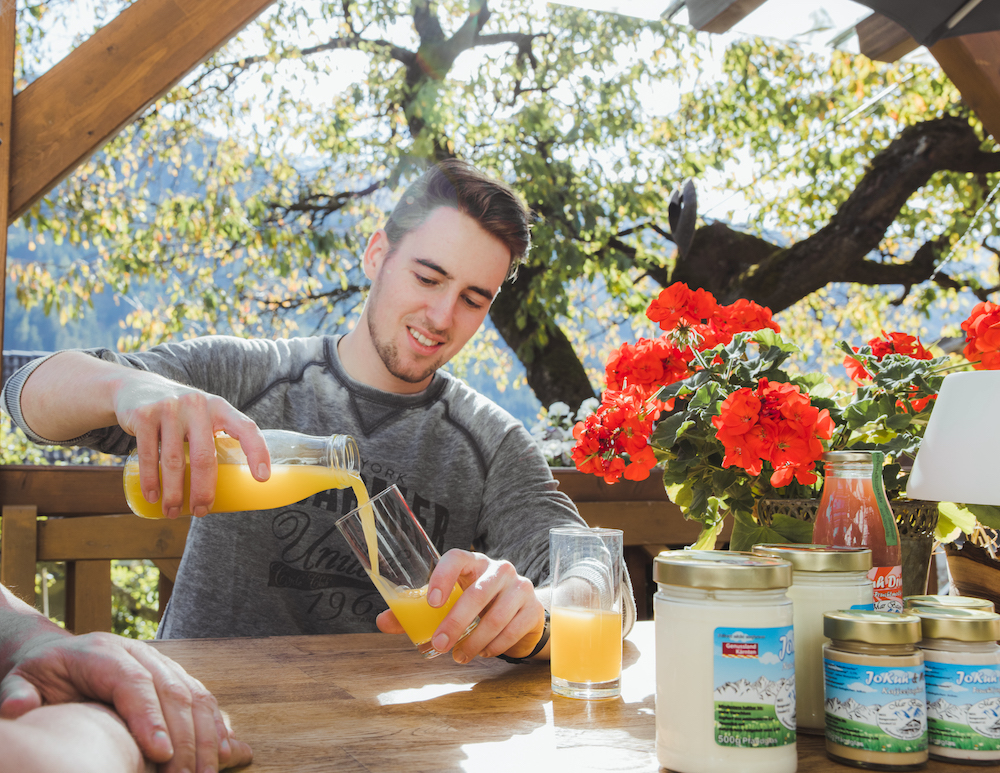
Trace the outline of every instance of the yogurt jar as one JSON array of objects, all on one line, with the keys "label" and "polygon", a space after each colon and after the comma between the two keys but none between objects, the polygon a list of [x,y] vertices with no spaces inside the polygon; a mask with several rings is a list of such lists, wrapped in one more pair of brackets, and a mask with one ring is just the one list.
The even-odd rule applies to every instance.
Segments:
[{"label": "yogurt jar", "polygon": [[870,548],[804,544],[763,544],[753,547],[753,553],[788,560],[792,565],[794,580],[786,593],[793,603],[793,623],[795,643],[795,662],[798,732],[823,734],[825,716],[824,701],[823,645],[829,640],[823,634],[823,613],[843,609],[873,609],[873,586],[868,574],[872,567],[872,554]]},{"label": "yogurt jar", "polygon": [[955,763],[996,766],[1000,761],[1000,645],[1000,614],[982,610],[915,607],[911,611],[921,619],[922,639],[919,646],[924,653],[928,710],[929,754],[933,758]]},{"label": "yogurt jar", "polygon": [[938,607],[948,609],[960,608],[965,609],[976,609],[991,612],[995,611],[993,601],[974,597],[953,595],[916,595],[904,597],[904,608],[923,607]]},{"label": "yogurt jar", "polygon": [[795,712],[795,665],[792,605],[785,592],[792,580],[791,564],[785,560],[727,551],[684,551],[664,551],[654,561],[653,576],[659,587],[654,597],[656,648],[656,746],[659,765],[678,773],[794,773],[797,767]]},{"label": "yogurt jar", "polygon": [[827,755],[836,762],[857,767],[897,771],[922,768],[928,760],[928,743],[924,663],[922,651],[916,646],[921,638],[921,620],[915,614],[859,610],[824,613],[824,633],[831,641],[824,646],[825,700],[825,730]]}]

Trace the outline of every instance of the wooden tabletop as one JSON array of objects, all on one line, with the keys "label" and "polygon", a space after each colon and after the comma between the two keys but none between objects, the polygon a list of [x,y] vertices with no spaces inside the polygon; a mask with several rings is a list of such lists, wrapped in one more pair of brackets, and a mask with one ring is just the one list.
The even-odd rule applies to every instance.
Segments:
[{"label": "wooden tabletop", "polygon": [[[655,754],[654,623],[640,621],[624,643],[622,696],[612,701],[580,701],[552,695],[547,664],[512,665],[496,660],[479,660],[462,667],[446,656],[425,662],[405,637],[379,634],[162,641],[153,644],[196,676],[215,694],[238,736],[252,745],[256,757],[246,773],[381,772],[497,771],[563,773],[586,771],[642,773],[660,771]],[[840,772],[852,769],[827,760],[821,738],[799,735],[799,773]],[[926,770],[935,773],[968,773],[969,767],[930,761]]]}]

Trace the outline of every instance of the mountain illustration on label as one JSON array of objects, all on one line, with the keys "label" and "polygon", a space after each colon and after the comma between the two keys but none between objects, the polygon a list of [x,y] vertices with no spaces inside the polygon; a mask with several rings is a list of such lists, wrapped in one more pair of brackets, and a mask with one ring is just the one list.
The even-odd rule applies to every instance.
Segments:
[{"label": "mountain illustration on label", "polygon": [[967,724],[967,706],[963,705],[957,706],[953,705],[943,698],[928,703],[928,717],[932,719],[944,721],[949,721],[961,724]]},{"label": "mountain illustration on label", "polygon": [[863,705],[850,698],[845,702],[836,698],[826,699],[824,706],[826,713],[864,724],[876,726],[888,735],[903,740],[917,739],[925,732],[927,716],[923,700],[905,698],[882,705]]}]

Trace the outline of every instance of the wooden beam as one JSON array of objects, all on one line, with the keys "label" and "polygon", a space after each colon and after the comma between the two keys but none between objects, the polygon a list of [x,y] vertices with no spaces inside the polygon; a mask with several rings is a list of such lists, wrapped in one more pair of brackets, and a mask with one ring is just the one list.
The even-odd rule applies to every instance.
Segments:
[{"label": "wooden beam", "polygon": [[1000,31],[991,31],[941,40],[928,49],[961,93],[963,98],[977,115],[987,131],[996,141],[1000,142]]},{"label": "wooden beam", "polygon": [[11,144],[9,218],[15,220],[123,128],[269,6],[274,0],[138,0],[31,84],[14,98]]},{"label": "wooden beam", "polygon": [[869,16],[859,22],[855,27],[859,43],[860,53],[873,60],[892,63],[916,49],[920,44],[901,26],[894,21],[877,13]]},{"label": "wooden beam", "polygon": [[95,514],[130,513],[124,494],[122,467],[76,466],[0,465],[0,505],[29,505],[37,507],[39,515],[73,516]]},{"label": "wooden beam", "polygon": [[37,561],[162,559],[178,559],[182,556],[191,518],[148,520],[130,514],[94,516],[75,518],[54,518],[38,522],[37,549]]},{"label": "wooden beam", "polygon": [[7,234],[9,222],[7,215],[9,208],[8,196],[10,175],[12,110],[14,82],[14,68],[16,41],[16,3],[12,1],[0,5],[0,351],[3,347],[4,319],[4,304],[6,280]]},{"label": "wooden beam", "polygon": [[690,25],[698,30],[716,33],[726,32],[736,24],[763,4],[767,0],[688,0],[687,5]]}]

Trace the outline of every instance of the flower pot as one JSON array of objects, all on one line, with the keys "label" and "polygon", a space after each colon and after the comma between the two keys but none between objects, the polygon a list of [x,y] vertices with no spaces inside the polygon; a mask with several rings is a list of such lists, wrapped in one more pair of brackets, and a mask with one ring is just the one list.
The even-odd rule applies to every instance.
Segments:
[{"label": "flower pot", "polygon": [[952,544],[946,544],[944,547],[952,582],[960,595],[987,599],[993,602],[996,608],[1000,609],[1000,560],[994,559],[987,549],[966,541],[963,547],[959,548]]},{"label": "flower pot", "polygon": [[[933,535],[938,516],[937,503],[923,500],[896,499],[889,502],[900,533],[903,573],[903,595],[924,595],[926,591],[934,539]],[[761,501],[757,514],[765,524],[769,523],[775,514],[780,513],[811,523],[815,522],[820,499],[770,499]]]}]

